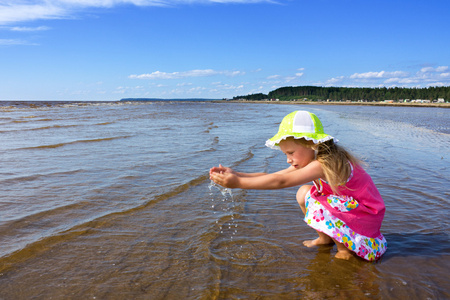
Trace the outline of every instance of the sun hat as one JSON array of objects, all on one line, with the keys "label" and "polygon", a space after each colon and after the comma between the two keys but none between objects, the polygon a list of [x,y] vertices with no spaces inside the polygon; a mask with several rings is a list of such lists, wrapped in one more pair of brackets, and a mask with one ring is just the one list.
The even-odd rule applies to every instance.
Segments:
[{"label": "sun hat", "polygon": [[299,139],[303,138],[312,141],[316,144],[331,140],[338,141],[333,137],[324,133],[322,123],[316,115],[307,111],[294,111],[283,118],[282,122],[280,124],[278,132],[275,136],[266,141],[265,145],[273,149],[280,149],[279,146],[280,141],[287,139],[288,137],[292,137],[295,139]]}]

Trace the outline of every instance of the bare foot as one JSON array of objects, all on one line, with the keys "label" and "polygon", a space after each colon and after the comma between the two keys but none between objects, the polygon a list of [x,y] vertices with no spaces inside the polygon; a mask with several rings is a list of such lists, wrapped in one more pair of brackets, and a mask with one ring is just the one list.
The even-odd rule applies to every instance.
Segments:
[{"label": "bare foot", "polygon": [[327,245],[332,244],[334,243],[332,239],[330,237],[326,236],[327,237],[318,237],[317,239],[313,240],[307,240],[303,242],[303,246],[304,245],[307,247],[312,247],[322,245]]},{"label": "bare foot", "polygon": [[341,259],[348,260],[353,256],[352,251],[347,248],[343,243],[340,243],[335,240],[334,241],[336,244],[337,248],[337,252],[335,256],[336,258]]},{"label": "bare foot", "polygon": [[338,250],[338,251],[335,256],[338,259],[348,260],[353,256],[351,251],[349,250]]}]

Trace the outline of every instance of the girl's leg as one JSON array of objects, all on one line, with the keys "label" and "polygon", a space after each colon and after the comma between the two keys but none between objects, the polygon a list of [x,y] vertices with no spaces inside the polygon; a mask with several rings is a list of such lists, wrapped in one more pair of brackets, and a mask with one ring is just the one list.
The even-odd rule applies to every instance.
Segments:
[{"label": "girl's leg", "polygon": [[296,197],[298,203],[303,213],[306,215],[306,209],[305,205],[306,199],[305,200],[306,195],[310,190],[312,187],[312,185],[302,185],[297,192]]},{"label": "girl's leg", "polygon": [[[307,240],[302,243],[306,246],[311,247],[321,245],[325,245],[332,244],[334,240],[327,235],[319,231],[315,231],[317,232],[319,236],[317,239],[313,240]],[[305,199],[306,195],[312,187],[311,185],[302,185],[304,186],[300,187],[297,193],[296,197],[297,201],[299,204],[301,209],[306,216],[306,214]]]},{"label": "girl's leg", "polygon": [[341,259],[348,260],[353,256],[352,251],[347,248],[343,243],[340,243],[333,239],[337,247],[337,252],[335,256],[336,258]]}]

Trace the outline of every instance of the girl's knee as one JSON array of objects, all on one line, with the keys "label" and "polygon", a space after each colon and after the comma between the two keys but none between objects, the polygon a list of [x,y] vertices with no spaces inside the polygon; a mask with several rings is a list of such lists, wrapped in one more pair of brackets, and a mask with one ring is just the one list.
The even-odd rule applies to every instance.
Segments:
[{"label": "girl's knee", "polygon": [[297,193],[296,197],[297,201],[302,208],[304,208],[305,204],[305,198],[307,193],[308,193],[312,186],[310,185],[305,185],[301,186],[297,192]]}]

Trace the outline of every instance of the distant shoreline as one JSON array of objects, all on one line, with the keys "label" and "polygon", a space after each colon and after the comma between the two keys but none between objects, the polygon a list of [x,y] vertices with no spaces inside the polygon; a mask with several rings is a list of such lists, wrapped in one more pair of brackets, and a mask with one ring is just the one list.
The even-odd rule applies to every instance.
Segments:
[{"label": "distant shoreline", "polygon": [[429,107],[450,108],[450,103],[413,103],[409,102],[403,103],[374,102],[341,102],[337,101],[329,102],[297,101],[268,101],[246,100],[221,100],[217,101],[211,101],[217,103],[252,103],[275,104],[283,104],[314,105],[350,105],[359,106],[357,105],[364,106],[386,106],[409,107]]},{"label": "distant shoreline", "polygon": [[414,107],[427,107],[450,108],[450,103],[416,103],[412,102],[400,103],[376,102],[344,102],[334,101],[330,102],[298,101],[277,101],[243,100],[225,100],[203,99],[169,99],[147,100],[125,100],[107,100],[103,101],[99,100],[95,101],[71,100],[63,101],[65,100],[0,100],[0,108],[11,107],[26,106],[33,107],[50,106],[56,104],[74,104],[82,106],[91,103],[112,103],[125,102],[129,101],[144,102],[198,102],[221,103],[242,103],[263,104],[267,104],[314,105],[342,105],[365,106],[379,106]]}]

